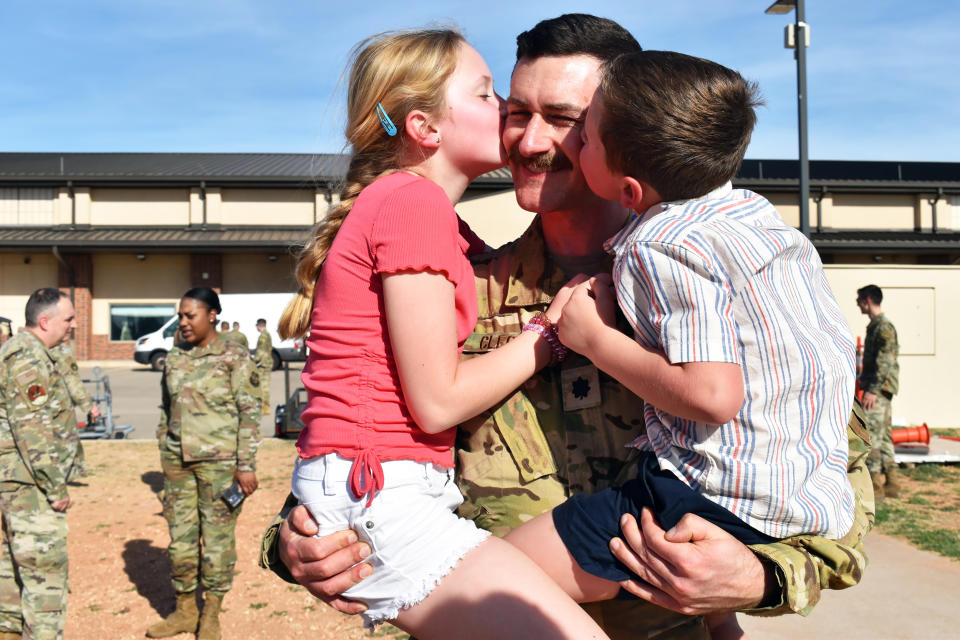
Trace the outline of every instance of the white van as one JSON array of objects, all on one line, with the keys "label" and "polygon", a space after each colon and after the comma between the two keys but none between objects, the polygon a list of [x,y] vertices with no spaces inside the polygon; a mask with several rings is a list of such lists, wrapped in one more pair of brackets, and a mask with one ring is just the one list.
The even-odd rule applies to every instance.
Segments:
[{"label": "white van", "polygon": [[[240,323],[240,330],[247,338],[251,352],[255,349],[259,334],[256,327],[257,319],[262,318],[266,320],[268,330],[272,339],[274,369],[278,369],[283,361],[297,361],[306,359],[303,339],[281,340],[277,332],[278,321],[282,312],[292,297],[291,293],[253,293],[251,294],[223,294],[219,295],[222,310],[217,319],[218,326],[221,321]],[[174,335],[178,327],[178,319],[175,314],[159,329],[138,338],[135,346],[134,359],[140,364],[150,364],[154,370],[162,370],[167,354],[173,346]]]}]

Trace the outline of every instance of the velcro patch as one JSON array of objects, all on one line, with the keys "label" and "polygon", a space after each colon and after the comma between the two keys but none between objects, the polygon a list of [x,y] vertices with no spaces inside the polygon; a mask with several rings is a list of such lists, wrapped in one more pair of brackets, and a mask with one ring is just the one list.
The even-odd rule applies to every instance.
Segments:
[{"label": "velcro patch", "polygon": [[15,377],[16,383],[20,386],[25,388],[33,382],[37,380],[38,376],[36,370],[30,369],[19,374]]},{"label": "velcro patch", "polygon": [[257,372],[252,372],[249,379],[250,383],[253,387],[258,387],[260,383],[260,379]]}]

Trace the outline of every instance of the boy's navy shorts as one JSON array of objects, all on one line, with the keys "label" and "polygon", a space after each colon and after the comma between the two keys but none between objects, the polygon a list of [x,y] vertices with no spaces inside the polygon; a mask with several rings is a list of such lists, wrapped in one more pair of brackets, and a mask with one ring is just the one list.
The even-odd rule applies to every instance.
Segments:
[{"label": "boy's navy shorts", "polygon": [[645,452],[640,459],[638,477],[619,487],[609,488],[592,495],[576,494],[553,510],[554,524],[563,542],[583,570],[593,575],[617,582],[637,577],[609,551],[609,542],[614,537],[621,537],[620,518],[627,513],[635,515],[639,524],[641,508],[648,507],[662,527],[667,530],[676,525],[685,513],[693,513],[720,527],[745,544],[765,544],[778,540],[754,529],[732,513],[697,493],[669,471],[660,470],[655,454]]}]

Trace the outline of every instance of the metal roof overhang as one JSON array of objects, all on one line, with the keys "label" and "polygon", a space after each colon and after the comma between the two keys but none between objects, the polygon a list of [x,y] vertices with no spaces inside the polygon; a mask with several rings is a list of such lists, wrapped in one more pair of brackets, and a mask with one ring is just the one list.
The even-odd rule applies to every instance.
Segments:
[{"label": "metal roof overhang", "polygon": [[0,228],[0,246],[4,249],[49,249],[55,246],[63,249],[162,251],[285,250],[302,246],[309,236],[311,228],[307,226],[234,228],[208,228],[166,227],[101,227],[86,229],[38,227]]},{"label": "metal roof overhang", "polygon": [[865,253],[890,252],[933,253],[960,252],[960,232],[951,231],[942,232],[920,231],[833,231],[815,232],[811,234],[811,241],[819,252]]}]

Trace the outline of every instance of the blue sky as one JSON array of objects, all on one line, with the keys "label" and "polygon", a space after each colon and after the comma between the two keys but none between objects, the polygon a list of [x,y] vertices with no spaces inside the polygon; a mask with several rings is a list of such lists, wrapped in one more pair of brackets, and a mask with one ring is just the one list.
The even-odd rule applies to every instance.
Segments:
[{"label": "blue sky", "polygon": [[[507,95],[517,33],[543,19],[567,12],[584,11],[612,18],[630,30],[645,48],[675,50],[716,60],[758,82],[766,101],[747,158],[797,158],[796,64],[791,50],[783,49],[783,28],[794,15],[772,16],[763,13],[772,0],[610,0],[534,2],[485,0],[403,3],[368,0],[360,3],[307,0],[0,0],[0,151],[333,152],[342,151],[342,73],[351,47],[364,37],[382,30],[438,24],[456,24],[490,64],[498,92]],[[811,159],[935,161],[960,162],[960,90],[957,49],[960,3],[940,0],[806,0],[812,42],[808,54],[809,146]]]}]

